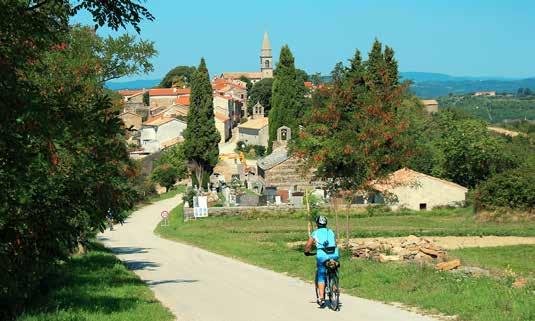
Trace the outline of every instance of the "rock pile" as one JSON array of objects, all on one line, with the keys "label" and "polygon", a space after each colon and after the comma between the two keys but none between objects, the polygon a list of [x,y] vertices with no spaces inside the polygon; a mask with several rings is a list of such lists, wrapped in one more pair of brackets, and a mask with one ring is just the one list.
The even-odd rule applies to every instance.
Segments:
[{"label": "rock pile", "polygon": [[354,243],[350,245],[353,258],[375,260],[380,262],[395,261],[411,261],[425,263],[431,263],[435,260],[441,262],[447,260],[447,253],[445,249],[427,239],[412,235],[397,241],[375,240]]}]

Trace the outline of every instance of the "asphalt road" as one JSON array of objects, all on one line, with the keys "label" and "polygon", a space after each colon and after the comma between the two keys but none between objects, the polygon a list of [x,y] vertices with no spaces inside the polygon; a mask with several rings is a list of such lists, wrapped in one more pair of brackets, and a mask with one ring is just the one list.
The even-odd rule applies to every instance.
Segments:
[{"label": "asphalt road", "polygon": [[181,197],[177,196],[142,208],[133,214],[123,226],[115,226],[115,231],[107,231],[99,236],[100,241],[109,248],[154,291],[156,298],[171,310],[178,320],[197,321],[324,321],[328,320],[389,321],[431,321],[436,319],[416,314],[390,305],[341,294],[342,307],[338,313],[325,309],[319,309],[315,302],[313,285],[296,279],[194,247],[163,239],[153,233],[154,228],[160,223],[162,210],[170,210],[179,203]]}]

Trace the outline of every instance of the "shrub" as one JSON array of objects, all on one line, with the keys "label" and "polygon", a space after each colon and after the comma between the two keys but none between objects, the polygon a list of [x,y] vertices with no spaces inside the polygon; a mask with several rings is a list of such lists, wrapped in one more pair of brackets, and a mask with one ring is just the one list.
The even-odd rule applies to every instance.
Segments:
[{"label": "shrub", "polygon": [[152,178],[158,183],[166,188],[166,192],[175,184],[178,178],[179,174],[177,168],[169,164],[162,164],[155,169],[152,174]]},{"label": "shrub", "polygon": [[535,183],[535,166],[532,165],[506,171],[495,175],[486,181],[478,185],[473,195],[474,206],[476,210],[492,210],[500,208],[509,208],[517,210],[532,210],[535,206]]}]

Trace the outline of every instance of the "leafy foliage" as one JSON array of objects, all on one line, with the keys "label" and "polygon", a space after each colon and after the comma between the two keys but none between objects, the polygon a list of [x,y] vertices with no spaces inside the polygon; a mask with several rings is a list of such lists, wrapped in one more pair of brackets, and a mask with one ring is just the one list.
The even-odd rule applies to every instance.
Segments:
[{"label": "leafy foliage", "polygon": [[152,173],[153,180],[166,188],[166,192],[175,184],[178,179],[179,174],[177,168],[172,165],[167,163],[163,163],[155,168]]},{"label": "leafy foliage", "polygon": [[184,144],[175,144],[175,145],[167,149],[162,152],[162,156],[157,160],[157,166],[164,164],[168,164],[172,166],[176,169],[177,173],[177,179],[181,180],[182,179],[186,178],[188,172],[187,165],[187,161],[186,156],[184,152]]},{"label": "leafy foliage", "polygon": [[260,103],[264,108],[264,113],[267,115],[271,109],[271,100],[272,94],[273,78],[266,78],[259,81],[254,84],[251,90],[250,95],[248,95],[248,113],[251,114],[252,112],[252,107],[258,103]]},{"label": "leafy foliage", "polygon": [[159,86],[165,88],[170,88],[174,86],[179,87],[189,87],[193,79],[195,71],[196,70],[194,66],[177,66],[168,72],[162,80]]},{"label": "leafy foliage", "polygon": [[485,123],[454,111],[442,111],[432,118],[428,118],[419,124],[420,135],[415,137],[417,147],[415,157],[409,162],[409,166],[414,169],[431,175],[449,180],[470,188],[487,179],[494,174],[502,172],[510,168],[517,167],[519,163],[519,158],[508,146],[504,138],[494,136],[488,131]]},{"label": "leafy foliage", "polygon": [[391,52],[392,57],[385,59],[385,53],[392,51],[388,47],[384,54],[381,43],[376,41],[369,55],[369,59],[363,62],[358,49],[347,67],[338,63],[332,73],[333,82],[332,87],[317,91],[313,99],[314,109],[306,116],[305,126],[292,148],[297,155],[303,158],[308,166],[316,169],[316,175],[328,181],[331,191],[346,189],[353,190],[361,187],[372,179],[376,179],[400,167],[403,162],[411,156],[411,139],[408,133],[409,120],[408,114],[402,109],[408,83],[400,84],[398,80],[397,65]]},{"label": "leafy foliage", "polygon": [[73,8],[70,1],[28,1],[5,0],[0,15],[0,62],[0,136],[0,190],[0,274],[7,277],[0,279],[0,319],[6,319],[29,298],[41,279],[59,259],[64,258],[95,232],[104,228],[107,210],[111,209],[119,222],[125,217],[120,214],[130,208],[137,199],[133,184],[134,179],[138,174],[136,166],[129,160],[121,122],[110,99],[102,87],[102,50],[92,50],[95,38],[87,35],[87,29],[75,27],[71,30],[68,24],[69,15],[83,8],[89,8],[99,25],[106,24],[112,28],[132,24],[136,27],[142,17],[151,18],[145,8],[130,1],[123,0],[110,2],[94,1],[80,1]]},{"label": "leafy foliage", "polygon": [[294,63],[294,58],[288,46],[286,45],[282,47],[279,59],[274,76],[272,88],[271,109],[269,113],[269,141],[268,150],[271,150],[272,143],[276,138],[277,129],[282,126],[286,126],[291,128],[293,133],[297,133],[298,126],[303,115],[304,98],[305,88],[301,78],[297,72]]},{"label": "leafy foliage", "polygon": [[218,144],[220,140],[220,136],[215,126],[212,93],[212,87],[209,78],[208,72],[204,58],[202,58],[200,64],[195,73],[191,86],[190,106],[187,121],[188,125],[184,133],[184,152],[187,156],[189,166],[197,182],[202,182],[202,187],[206,187],[207,180],[202,178],[210,175],[218,161],[218,157],[219,153]]},{"label": "leafy foliage", "polygon": [[525,119],[530,120],[535,120],[535,97],[529,96],[520,98],[512,96],[480,97],[470,96],[456,96],[442,97],[438,99],[439,103],[439,108],[444,109],[452,109],[459,110],[483,120],[493,123],[499,123],[504,121],[519,120]]},{"label": "leafy foliage", "polygon": [[508,170],[494,176],[478,185],[474,194],[474,205],[478,211],[484,209],[489,210],[508,208],[518,210],[533,210],[535,207],[535,163],[532,163],[527,166]]}]

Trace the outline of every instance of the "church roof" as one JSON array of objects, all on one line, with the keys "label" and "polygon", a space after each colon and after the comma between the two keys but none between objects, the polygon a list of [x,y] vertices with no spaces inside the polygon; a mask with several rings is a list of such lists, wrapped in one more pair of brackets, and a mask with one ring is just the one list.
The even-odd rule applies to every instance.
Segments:
[{"label": "church roof", "polygon": [[262,73],[260,72],[224,72],[223,74],[223,78],[234,79],[238,79],[242,76],[244,76],[249,79],[261,79],[262,77]]},{"label": "church roof", "polygon": [[272,151],[272,153],[257,161],[257,165],[262,169],[264,170],[268,170],[279,164],[280,164],[289,159],[289,157],[287,149],[284,145]]},{"label": "church roof", "polygon": [[262,57],[271,57],[272,55],[271,47],[268,34],[269,33],[265,32],[263,37],[263,41],[262,45],[261,54]]},{"label": "church roof", "polygon": [[255,130],[261,129],[267,126],[269,122],[267,117],[264,117],[260,118],[249,120],[248,121],[244,123],[239,125],[238,127],[240,128],[257,129]]},{"label": "church roof", "polygon": [[269,37],[267,32],[265,32],[263,37],[262,50],[271,50],[270,42]]}]

